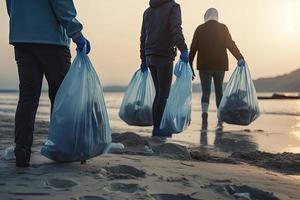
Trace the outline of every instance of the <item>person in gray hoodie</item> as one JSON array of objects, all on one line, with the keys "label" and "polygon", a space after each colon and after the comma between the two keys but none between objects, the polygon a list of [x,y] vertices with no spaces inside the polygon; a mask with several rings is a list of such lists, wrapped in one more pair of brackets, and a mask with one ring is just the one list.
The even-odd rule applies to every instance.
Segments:
[{"label": "person in gray hoodie", "polygon": [[14,46],[15,54],[15,58],[18,66],[19,84],[19,99],[15,117],[15,145],[16,166],[21,167],[28,167],[30,162],[31,148],[33,141],[33,135],[35,119],[41,93],[42,83],[44,74],[48,83],[49,93],[49,97],[51,101],[51,111],[55,98],[56,94],[71,64],[71,56],[69,47],[71,38],[75,42],[79,51],[84,51],[88,54],[90,50],[90,43],[81,32],[83,28],[81,24],[76,18],[76,11],[72,0],[6,0],[7,10],[9,17],[9,43]]},{"label": "person in gray hoodie", "polygon": [[154,120],[153,136],[164,137],[171,137],[173,133],[166,133],[159,128],[169,94],[172,81],[173,66],[173,62],[176,56],[177,48],[182,52],[180,57],[184,62],[188,63],[189,59],[188,50],[182,30],[181,24],[182,23],[180,6],[173,0],[150,0],[150,6],[144,13],[140,41],[140,57],[142,62],[141,67],[141,71],[146,71],[149,66],[156,90],[156,95],[153,106],[153,122]]}]

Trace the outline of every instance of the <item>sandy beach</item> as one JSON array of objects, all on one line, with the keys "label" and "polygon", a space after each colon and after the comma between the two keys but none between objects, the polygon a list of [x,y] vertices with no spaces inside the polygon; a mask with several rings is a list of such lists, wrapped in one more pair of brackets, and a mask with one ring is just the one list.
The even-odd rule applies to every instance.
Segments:
[{"label": "sandy beach", "polygon": [[48,122],[38,120],[35,129],[35,136],[31,167],[27,169],[16,169],[13,161],[5,161],[2,156],[5,148],[13,144],[13,118],[6,116],[0,116],[0,148],[1,152],[0,171],[0,200],[10,199],[39,200],[48,199],[63,200],[67,199],[71,200],[134,199],[173,200],[192,200],[235,199],[234,193],[248,193],[252,199],[271,199],[295,200],[299,199],[300,181],[300,154],[275,154],[265,155],[261,152],[236,152],[232,154],[219,152],[198,147],[188,148],[184,146],[172,143],[164,144],[146,137],[133,133],[113,133],[114,141],[123,143],[127,147],[123,150],[100,156],[90,160],[84,165],[77,163],[57,164],[41,156],[39,151],[47,135]]}]

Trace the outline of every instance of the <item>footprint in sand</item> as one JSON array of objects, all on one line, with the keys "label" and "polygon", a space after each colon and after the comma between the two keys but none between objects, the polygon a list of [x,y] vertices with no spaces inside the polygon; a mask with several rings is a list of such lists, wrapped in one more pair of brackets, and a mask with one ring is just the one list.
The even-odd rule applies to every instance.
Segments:
[{"label": "footprint in sand", "polygon": [[83,196],[78,198],[80,199],[78,200],[108,200],[106,198],[98,196]]},{"label": "footprint in sand", "polygon": [[181,194],[174,194],[176,195],[172,194],[152,194],[151,196],[156,200],[199,200],[194,198],[193,198],[187,195]]},{"label": "footprint in sand", "polygon": [[77,183],[71,180],[63,179],[48,179],[45,183],[45,185],[51,187],[51,188],[60,189],[66,189],[74,187],[78,185]]},{"label": "footprint in sand", "polygon": [[145,189],[140,187],[138,184],[133,184],[117,183],[112,183],[109,187],[108,189],[111,191],[117,192],[116,191],[120,192],[129,193],[133,193],[145,191]]}]

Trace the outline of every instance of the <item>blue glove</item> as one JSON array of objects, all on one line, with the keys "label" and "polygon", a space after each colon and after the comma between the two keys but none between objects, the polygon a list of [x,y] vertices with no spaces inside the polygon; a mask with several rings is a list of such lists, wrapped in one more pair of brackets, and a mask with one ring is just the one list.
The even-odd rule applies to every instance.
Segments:
[{"label": "blue glove", "polygon": [[180,58],[183,62],[188,63],[189,61],[189,54],[188,50],[183,50],[181,53]]},{"label": "blue glove", "polygon": [[246,63],[244,59],[239,59],[238,62],[238,66],[241,67],[245,66]]},{"label": "blue glove", "polygon": [[78,35],[80,36],[73,38],[73,42],[76,43],[77,47],[77,51],[78,49],[81,53],[84,49],[85,45],[86,45],[86,54],[90,54],[89,53],[91,49],[90,42],[81,34]]},{"label": "blue glove", "polygon": [[142,62],[141,66],[140,66],[142,73],[146,72],[148,69],[148,68],[145,62]]}]

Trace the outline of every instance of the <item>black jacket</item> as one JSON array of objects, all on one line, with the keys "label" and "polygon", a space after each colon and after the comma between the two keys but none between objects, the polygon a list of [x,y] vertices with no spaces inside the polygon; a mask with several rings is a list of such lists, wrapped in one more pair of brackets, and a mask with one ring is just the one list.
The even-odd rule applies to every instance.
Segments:
[{"label": "black jacket", "polygon": [[226,25],[220,23],[216,21],[212,20],[205,23],[201,25],[196,29],[191,46],[190,53],[190,64],[192,65],[195,56],[198,51],[197,64],[197,70],[217,70],[228,71],[228,59],[227,48],[233,54],[236,59],[241,59],[243,57],[232,38]]},{"label": "black jacket", "polygon": [[188,49],[187,48],[181,26],[182,22],[181,17],[181,10],[179,5],[173,0],[150,0],[150,7],[144,12],[143,21],[140,40],[140,57],[144,63],[147,55],[155,55],[167,57],[174,59],[176,55],[176,46],[180,51]]}]

